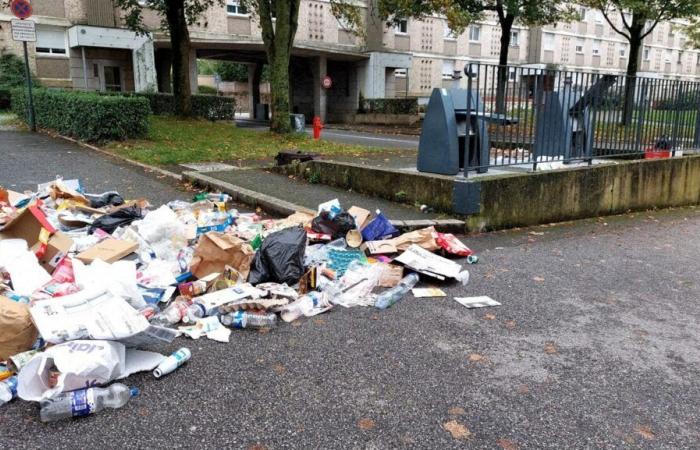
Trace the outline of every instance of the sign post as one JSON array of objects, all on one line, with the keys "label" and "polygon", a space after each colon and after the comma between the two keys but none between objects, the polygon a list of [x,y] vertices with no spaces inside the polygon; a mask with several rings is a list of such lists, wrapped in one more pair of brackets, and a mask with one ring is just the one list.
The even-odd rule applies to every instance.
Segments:
[{"label": "sign post", "polygon": [[27,0],[12,0],[10,7],[14,15],[18,18],[11,21],[13,40],[22,42],[23,46],[25,67],[25,74],[28,96],[28,104],[29,124],[31,131],[36,132],[36,127],[35,112],[33,102],[31,73],[29,65],[27,42],[36,42],[36,36],[35,23],[26,19],[31,16],[32,12],[31,3]]}]

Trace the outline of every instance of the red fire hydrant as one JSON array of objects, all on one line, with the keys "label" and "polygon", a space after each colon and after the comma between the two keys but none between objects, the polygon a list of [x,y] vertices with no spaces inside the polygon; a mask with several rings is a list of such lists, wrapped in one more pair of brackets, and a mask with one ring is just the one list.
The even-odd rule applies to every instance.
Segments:
[{"label": "red fire hydrant", "polygon": [[320,139],[320,137],[321,131],[324,127],[319,116],[315,116],[313,119],[312,123],[313,127],[313,139],[316,140]]}]

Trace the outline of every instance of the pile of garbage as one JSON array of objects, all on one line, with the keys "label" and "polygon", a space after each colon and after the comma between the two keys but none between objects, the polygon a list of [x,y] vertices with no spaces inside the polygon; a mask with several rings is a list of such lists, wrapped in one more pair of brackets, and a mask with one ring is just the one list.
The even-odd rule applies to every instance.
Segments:
[{"label": "pile of garbage", "polygon": [[57,180],[39,185],[36,192],[19,193],[0,188],[0,397],[0,405],[18,398],[39,403],[42,422],[92,414],[106,407],[117,408],[125,405],[139,390],[116,382],[138,371],[152,371],[157,379],[174,371],[193,356],[186,347],[169,356],[146,350],[172,342],[179,337],[230,342],[232,330],[268,328],[323,313],[337,307],[390,307],[413,290],[415,297],[446,295],[438,288],[415,288],[420,275],[437,280],[453,279],[466,285],[470,275],[461,265],[445,256],[467,257],[470,264],[477,261],[476,255],[452,234],[439,233],[432,227],[401,234],[381,212],[373,213],[355,206],[343,210],[337,199],[319,205],[317,215],[298,212],[284,219],[268,219],[230,209],[227,194],[198,194],[192,202],[174,201],[154,209],[146,200],[126,200],[116,192],[86,195],[78,180]]}]

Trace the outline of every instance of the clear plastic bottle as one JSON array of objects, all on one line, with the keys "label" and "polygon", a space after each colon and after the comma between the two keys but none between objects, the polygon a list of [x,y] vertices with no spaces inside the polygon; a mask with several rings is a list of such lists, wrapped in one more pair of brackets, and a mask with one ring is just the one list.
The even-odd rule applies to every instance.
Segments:
[{"label": "clear plastic bottle", "polygon": [[162,311],[154,316],[150,323],[155,325],[166,326],[176,324],[183,320],[187,312],[189,304],[183,300],[175,300],[167,307]]},{"label": "clear plastic bottle", "polygon": [[193,323],[197,320],[209,315],[206,310],[205,306],[199,303],[195,302],[190,305],[189,306],[186,311],[181,320],[185,323]]},{"label": "clear plastic bottle", "polygon": [[0,382],[0,406],[10,402],[13,399],[17,397],[17,386],[18,380],[17,376],[12,376]]},{"label": "clear plastic bottle", "polygon": [[391,306],[397,302],[403,297],[417,284],[419,277],[417,273],[411,273],[403,278],[398,285],[378,295],[375,305],[378,308],[385,309]]},{"label": "clear plastic bottle", "polygon": [[229,202],[231,199],[230,195],[225,193],[208,193],[206,197],[208,201],[217,202]]},{"label": "clear plastic bottle", "polygon": [[232,328],[263,328],[276,326],[277,320],[277,316],[272,313],[255,313],[243,311],[235,311],[237,312],[230,313],[220,316],[220,322],[225,326]]},{"label": "clear plastic bottle", "polygon": [[62,393],[52,399],[41,402],[41,406],[40,417],[42,422],[50,422],[73,417],[80,417],[99,412],[106,408],[111,408],[115,409],[123,407],[131,398],[139,394],[138,388],[134,387],[129,387],[120,383],[115,383],[106,388],[88,388]]}]

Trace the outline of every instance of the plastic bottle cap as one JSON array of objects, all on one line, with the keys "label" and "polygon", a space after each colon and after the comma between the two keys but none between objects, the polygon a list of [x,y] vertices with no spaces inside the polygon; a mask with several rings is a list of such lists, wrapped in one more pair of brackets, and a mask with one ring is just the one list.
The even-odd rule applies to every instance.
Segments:
[{"label": "plastic bottle cap", "polygon": [[138,396],[140,394],[140,390],[136,387],[134,386],[130,388],[130,393],[132,398],[133,397]]}]

